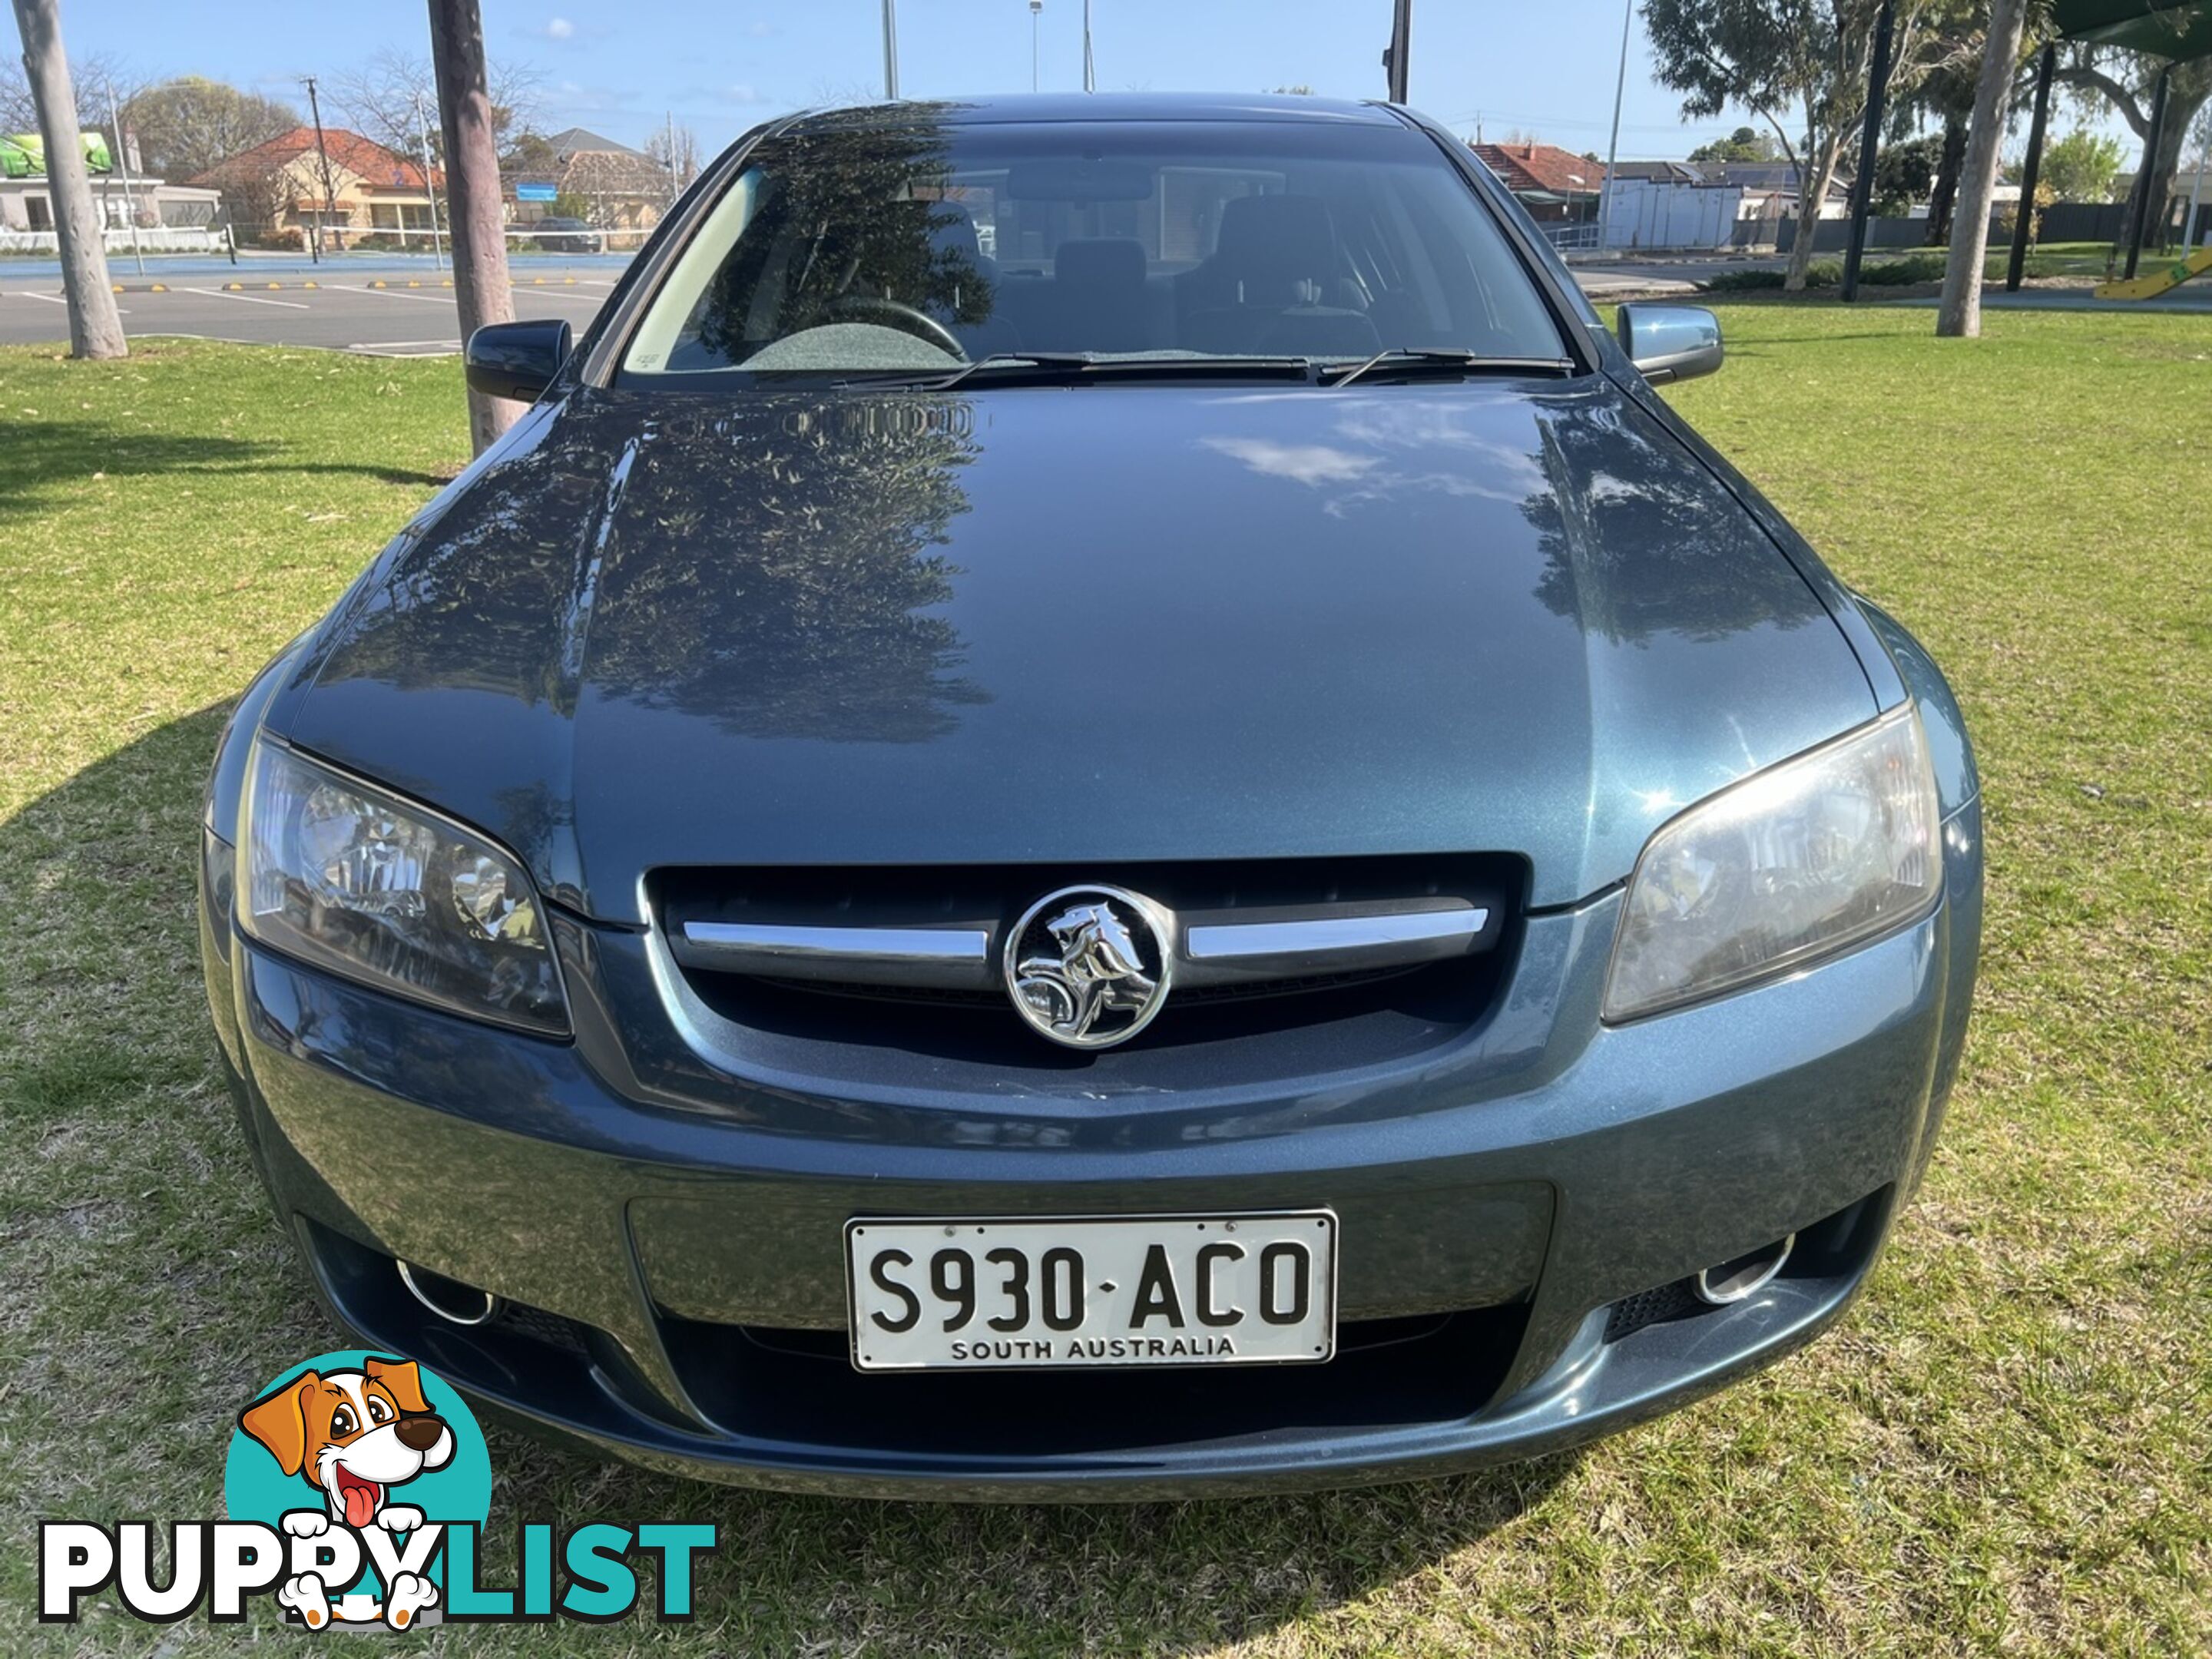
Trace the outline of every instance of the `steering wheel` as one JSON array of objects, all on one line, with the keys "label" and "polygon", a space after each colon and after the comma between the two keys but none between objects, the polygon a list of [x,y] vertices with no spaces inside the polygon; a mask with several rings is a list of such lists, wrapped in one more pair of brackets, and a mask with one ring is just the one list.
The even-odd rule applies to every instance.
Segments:
[{"label": "steering wheel", "polygon": [[917,307],[893,299],[870,295],[849,294],[840,296],[828,308],[834,314],[851,313],[881,322],[914,335],[964,362],[968,354],[959,340],[943,325]]}]

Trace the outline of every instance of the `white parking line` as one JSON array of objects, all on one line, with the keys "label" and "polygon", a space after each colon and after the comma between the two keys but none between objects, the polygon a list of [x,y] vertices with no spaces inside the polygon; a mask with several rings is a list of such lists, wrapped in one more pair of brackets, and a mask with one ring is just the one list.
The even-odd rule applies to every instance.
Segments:
[{"label": "white parking line", "polygon": [[461,349],[460,342],[457,340],[437,341],[358,343],[348,345],[345,349],[355,353],[398,358],[428,357],[455,355]]},{"label": "white parking line", "polygon": [[510,284],[518,294],[543,298],[561,300],[589,305],[596,308],[602,303],[598,297],[566,293],[561,290],[522,284]]},{"label": "white parking line", "polygon": [[435,295],[402,292],[365,286],[353,291],[387,299],[444,305],[453,307],[457,305],[457,300],[453,295]]},{"label": "white parking line", "polygon": [[311,309],[306,303],[275,300],[221,290],[187,287],[180,289],[177,291],[270,306],[296,309]]},{"label": "white parking line", "polygon": [[[38,300],[66,306],[67,302],[65,298],[26,291],[20,291],[16,297]],[[131,308],[118,306],[117,310],[118,315],[131,315]]]}]

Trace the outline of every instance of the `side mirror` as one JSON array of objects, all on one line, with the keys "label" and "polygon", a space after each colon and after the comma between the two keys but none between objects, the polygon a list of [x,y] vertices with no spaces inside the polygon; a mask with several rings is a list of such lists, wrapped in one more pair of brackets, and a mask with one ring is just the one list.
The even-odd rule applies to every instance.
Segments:
[{"label": "side mirror", "polygon": [[478,328],[469,338],[465,353],[465,376],[471,390],[489,396],[528,403],[536,401],[557,376],[570,351],[572,330],[567,319],[548,319],[495,324]]},{"label": "side mirror", "polygon": [[1669,305],[1630,303],[1619,307],[1617,326],[1620,347],[1651,385],[1662,385],[1712,374],[1721,368],[1725,356],[1717,318],[1704,308]]}]

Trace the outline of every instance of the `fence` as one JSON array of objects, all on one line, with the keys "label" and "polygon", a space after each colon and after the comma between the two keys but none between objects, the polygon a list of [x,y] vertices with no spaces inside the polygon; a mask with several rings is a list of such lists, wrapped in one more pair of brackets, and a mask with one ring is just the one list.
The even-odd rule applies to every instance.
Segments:
[{"label": "fence", "polygon": [[1555,249],[1561,251],[1595,249],[1599,246],[1600,227],[1594,222],[1545,222],[1539,225],[1546,238]]},{"label": "fence", "polygon": [[[170,227],[140,227],[135,234],[127,228],[107,227],[103,233],[104,247],[109,255],[131,253],[134,248],[143,252],[221,252],[225,246],[222,234],[210,226]],[[0,252],[26,254],[58,254],[58,234],[52,230],[0,230]]]}]

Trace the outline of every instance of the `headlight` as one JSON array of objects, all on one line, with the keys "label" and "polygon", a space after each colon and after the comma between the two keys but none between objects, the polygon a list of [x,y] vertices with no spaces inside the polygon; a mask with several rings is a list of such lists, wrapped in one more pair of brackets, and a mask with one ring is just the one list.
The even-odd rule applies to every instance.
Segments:
[{"label": "headlight", "polygon": [[1932,908],[1942,886],[1938,799],[1921,723],[1910,703],[1840,738],[1749,777],[1686,811],[1652,835],[1630,881],[1609,972],[1603,1016],[1622,1022],[1778,975],[1893,928]]},{"label": "headlight", "polygon": [[542,911],[528,876],[510,855],[458,825],[270,743],[257,741],[251,757],[246,821],[238,837],[237,921],[248,935],[319,967],[463,1014],[557,1036],[569,1030],[565,1000]]}]

